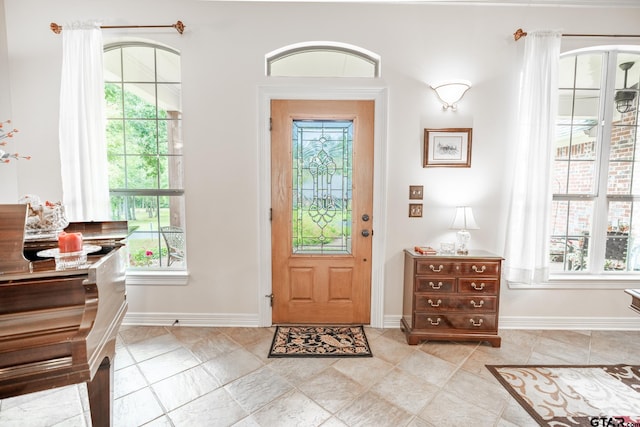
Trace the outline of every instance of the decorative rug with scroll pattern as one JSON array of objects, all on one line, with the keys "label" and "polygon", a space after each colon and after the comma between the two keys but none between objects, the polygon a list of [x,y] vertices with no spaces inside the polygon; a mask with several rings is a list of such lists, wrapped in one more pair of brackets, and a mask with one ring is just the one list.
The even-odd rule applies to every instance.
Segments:
[{"label": "decorative rug with scroll pattern", "polygon": [[633,427],[640,426],[640,366],[620,365],[579,366],[571,365],[552,365],[548,366],[528,365],[485,365],[488,369],[540,426],[562,427],[567,426],[600,426]]},{"label": "decorative rug with scroll pattern", "polygon": [[269,354],[269,357],[371,357],[372,355],[363,326],[277,326]]}]

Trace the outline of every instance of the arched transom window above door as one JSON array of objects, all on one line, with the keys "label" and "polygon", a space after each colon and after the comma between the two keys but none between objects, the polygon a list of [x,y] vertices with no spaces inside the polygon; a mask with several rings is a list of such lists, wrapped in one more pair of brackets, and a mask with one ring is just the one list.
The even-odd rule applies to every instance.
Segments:
[{"label": "arched transom window above door", "polygon": [[324,42],[307,42],[289,45],[266,54],[266,76],[303,77],[356,77],[375,78],[380,76],[380,56],[372,52],[357,46],[342,43],[322,41]]}]

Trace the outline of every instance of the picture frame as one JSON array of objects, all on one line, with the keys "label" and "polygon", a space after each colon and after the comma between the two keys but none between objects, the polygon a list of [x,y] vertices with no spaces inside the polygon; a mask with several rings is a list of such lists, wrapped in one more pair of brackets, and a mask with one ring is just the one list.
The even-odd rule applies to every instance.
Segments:
[{"label": "picture frame", "polygon": [[471,165],[472,141],[472,128],[445,128],[443,129],[424,129],[423,167],[454,167],[469,168]]},{"label": "picture frame", "polygon": [[410,185],[409,190],[409,199],[420,200],[424,199],[423,198],[423,186],[421,185]]},{"label": "picture frame", "polygon": [[409,204],[409,217],[422,217],[423,208],[423,204],[419,203],[415,203],[413,204]]}]

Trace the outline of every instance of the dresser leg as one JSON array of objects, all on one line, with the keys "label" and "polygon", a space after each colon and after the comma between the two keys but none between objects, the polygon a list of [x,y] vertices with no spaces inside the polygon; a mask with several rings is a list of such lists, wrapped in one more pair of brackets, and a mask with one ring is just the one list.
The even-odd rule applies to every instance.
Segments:
[{"label": "dresser leg", "polygon": [[501,347],[501,337],[497,336],[497,337],[488,338],[487,340],[491,345],[493,347],[497,347],[495,348]]},{"label": "dresser leg", "polygon": [[109,358],[105,356],[92,381],[87,383],[91,417],[93,427],[112,427],[112,419],[113,381],[114,370],[113,365]]}]

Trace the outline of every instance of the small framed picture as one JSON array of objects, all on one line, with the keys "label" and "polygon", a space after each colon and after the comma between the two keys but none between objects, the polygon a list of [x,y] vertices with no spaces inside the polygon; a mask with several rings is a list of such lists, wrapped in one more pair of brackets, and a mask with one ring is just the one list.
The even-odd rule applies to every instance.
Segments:
[{"label": "small framed picture", "polygon": [[422,200],[423,198],[423,186],[421,185],[411,185],[410,188],[409,195],[409,199]]},{"label": "small framed picture", "polygon": [[423,205],[421,204],[409,204],[409,217],[422,217],[422,210]]},{"label": "small framed picture", "polygon": [[445,129],[424,129],[424,142],[423,167],[470,167],[471,163],[472,141],[472,128],[449,128]]}]

